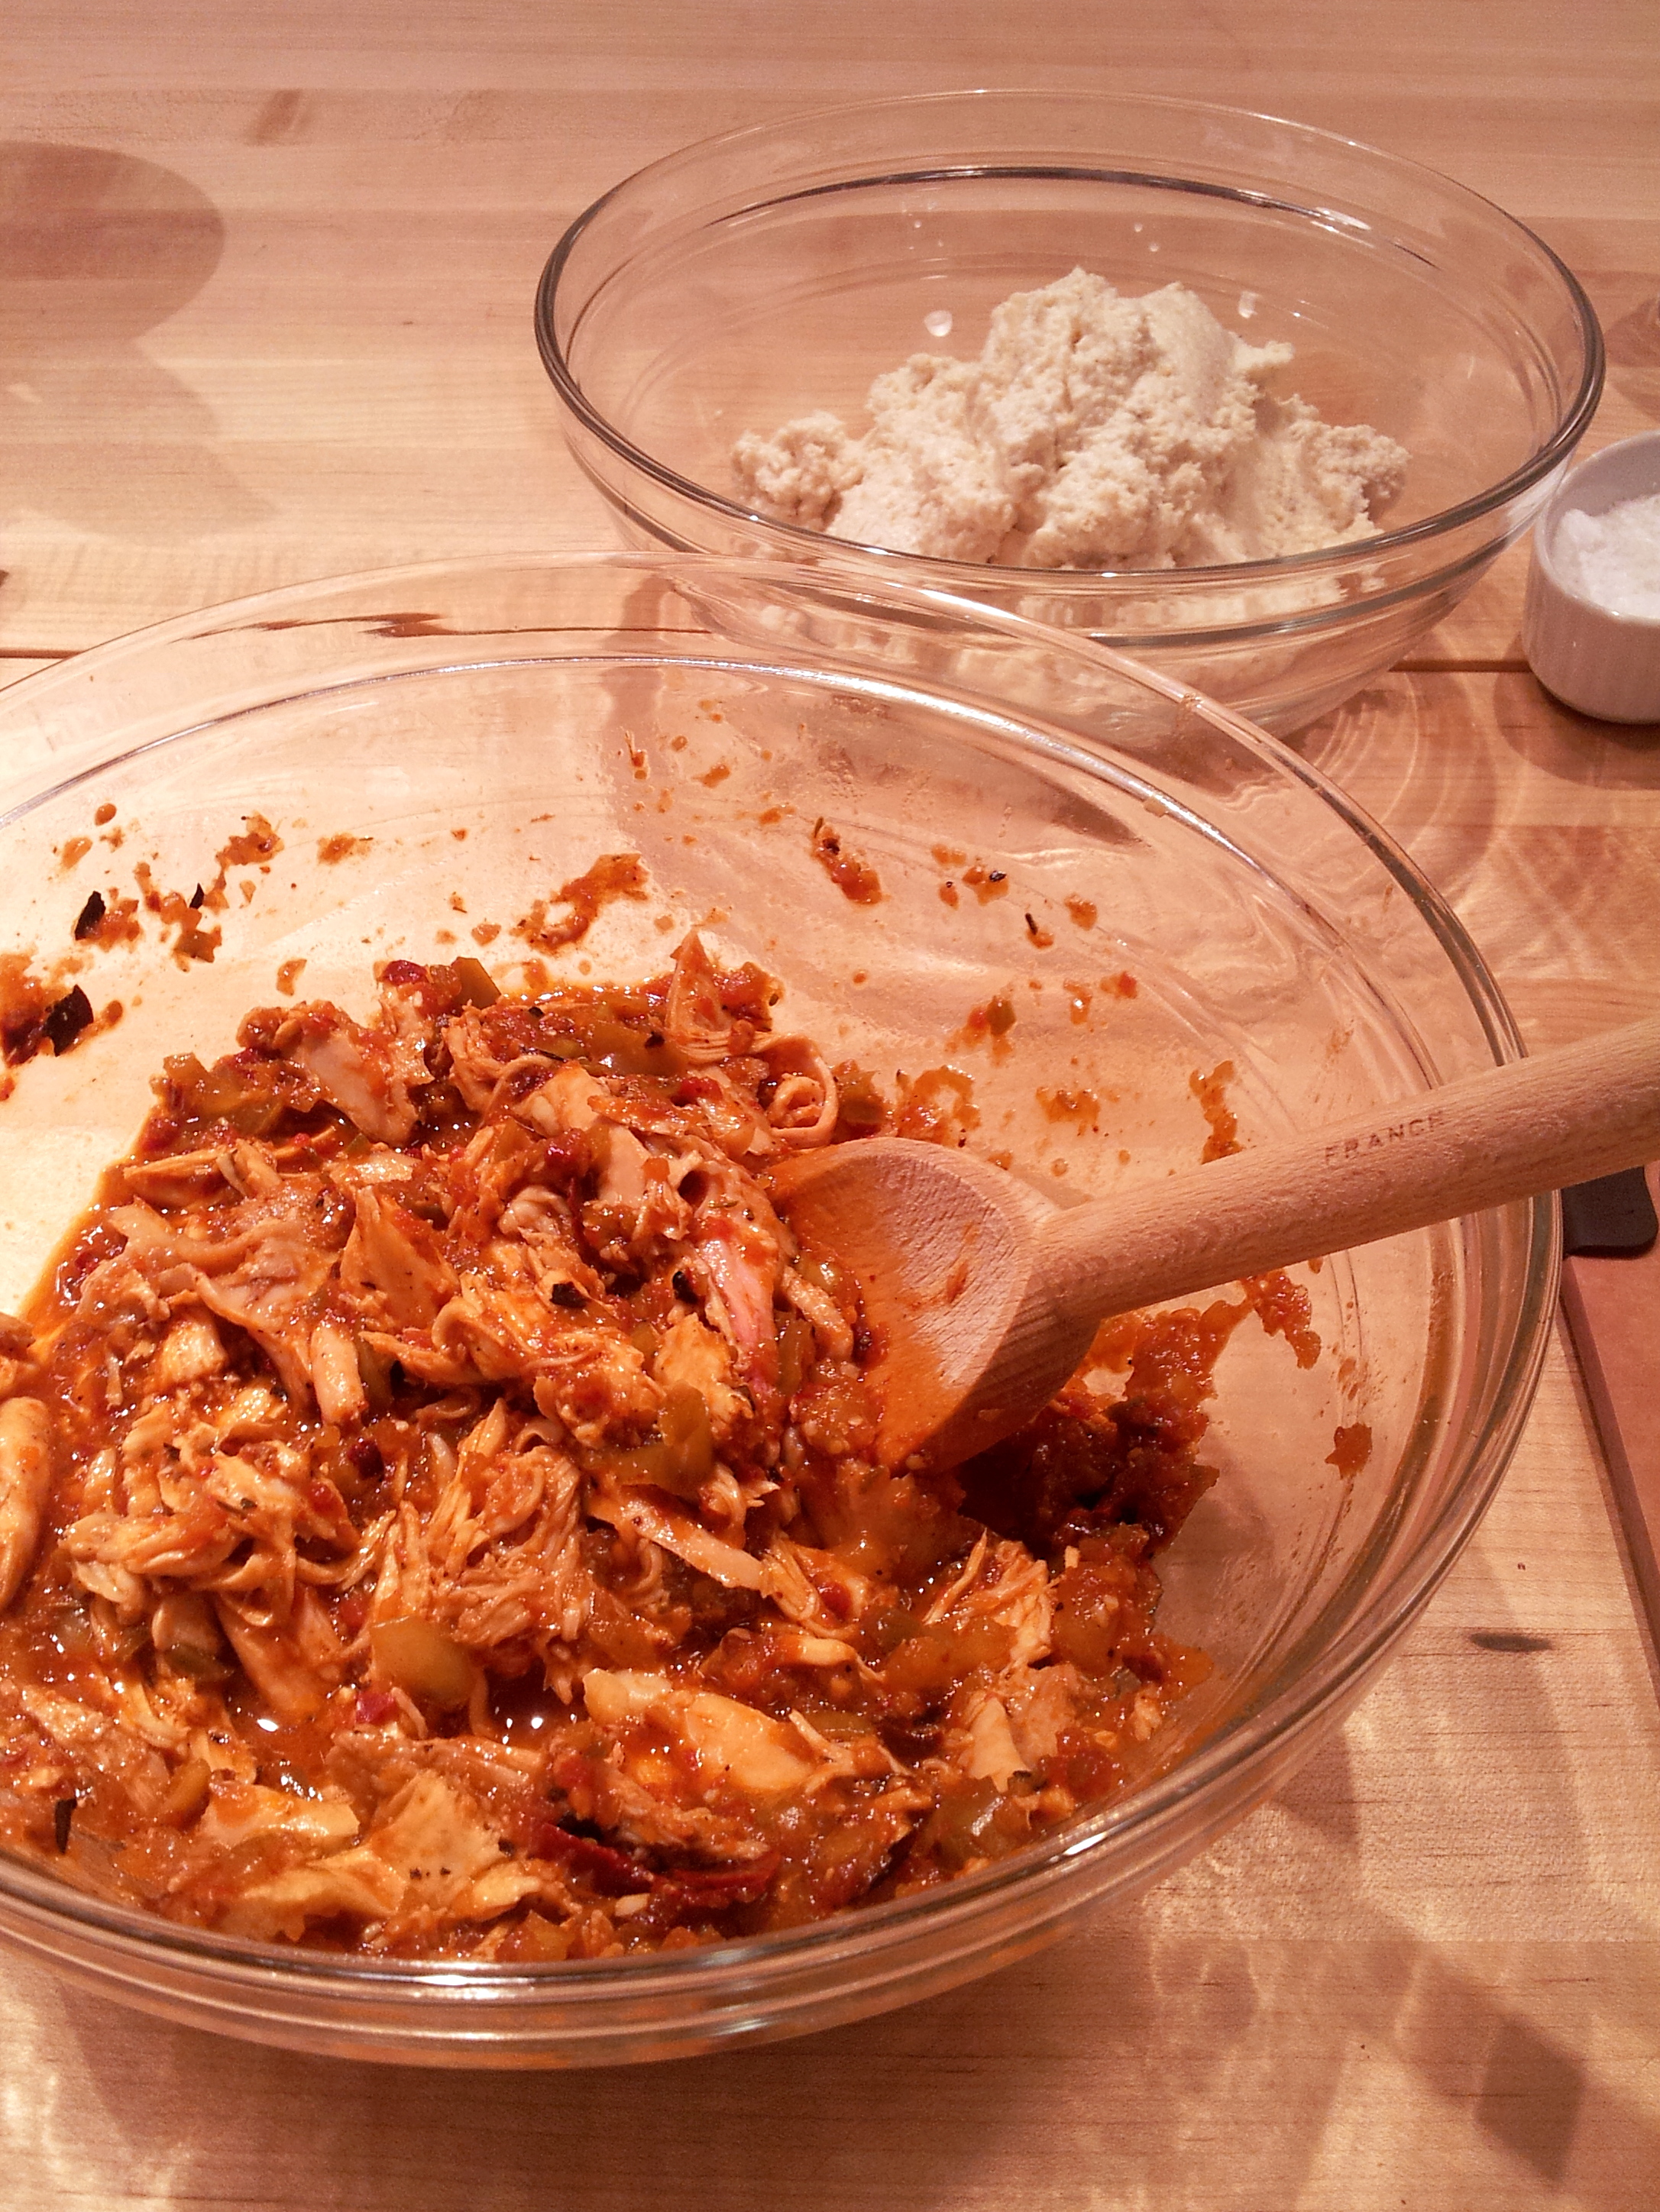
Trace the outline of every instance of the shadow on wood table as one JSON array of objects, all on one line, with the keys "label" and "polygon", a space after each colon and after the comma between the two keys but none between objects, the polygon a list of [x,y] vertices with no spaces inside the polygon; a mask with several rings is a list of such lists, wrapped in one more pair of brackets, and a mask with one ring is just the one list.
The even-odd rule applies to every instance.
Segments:
[{"label": "shadow on wood table", "polygon": [[[142,337],[187,305],[215,274],[225,244],[225,224],[214,204],[185,177],[149,161],[92,146],[0,141],[0,514],[40,507],[47,486],[51,520],[80,531],[161,540],[248,527],[269,511],[211,449],[220,428],[203,399],[143,349]],[[101,453],[101,467],[43,465],[41,447],[90,439]],[[141,475],[145,487],[137,534],[131,484]]]}]

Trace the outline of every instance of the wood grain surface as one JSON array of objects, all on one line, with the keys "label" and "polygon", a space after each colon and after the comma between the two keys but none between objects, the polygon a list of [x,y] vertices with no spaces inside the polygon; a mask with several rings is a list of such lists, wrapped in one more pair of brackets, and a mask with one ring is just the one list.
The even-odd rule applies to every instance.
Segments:
[{"label": "wood grain surface", "polygon": [[[881,2021],[778,2048],[611,2075],[447,2077],[309,2061],[155,2025],[65,1991],[36,1968],[0,1960],[0,2196],[9,2208],[354,2208],[354,2212],[797,2207],[1169,2212],[1653,2212],[1660,2191],[1660,1714],[1577,1371],[1560,1332],[1511,1475],[1477,1538],[1366,1704],[1282,1796],[1151,1896],[991,1981]],[[569,460],[528,325],[536,272],[569,216],[629,169],[709,131],[844,97],[984,82],[1079,83],[1228,100],[1349,132],[1444,168],[1532,222],[1586,283],[1608,331],[1610,378],[1592,445],[1660,423],[1660,14],[1650,0],[1272,0],[1130,10],[1098,0],[846,0],[839,9],[724,0],[6,0],[0,46],[0,678],[197,605],[309,576],[444,554],[609,544],[605,512]],[[1298,742],[1406,843],[1475,932],[1534,1044],[1571,1040],[1660,1004],[1660,732],[1595,726],[1542,698],[1516,638],[1524,554],[1513,551],[1414,656]]]}]

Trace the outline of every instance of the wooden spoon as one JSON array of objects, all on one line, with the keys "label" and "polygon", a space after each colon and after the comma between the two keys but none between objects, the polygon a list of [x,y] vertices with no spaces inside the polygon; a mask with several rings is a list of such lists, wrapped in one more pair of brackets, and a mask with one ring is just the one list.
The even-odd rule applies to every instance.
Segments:
[{"label": "wooden spoon", "polygon": [[970,1457],[1031,1419],[1080,1363],[1102,1319],[1121,1311],[1323,1255],[1660,1158],[1660,1018],[1651,1018],[1577,1045],[1477,1074],[1399,1104],[1061,1210],[1013,1178],[964,1152],[914,1140],[878,1138],[798,1154],[772,1171],[780,1206],[804,1246],[838,1259],[857,1279],[880,1349],[873,1371],[884,1402],[877,1448],[885,1464],[946,1468]]}]

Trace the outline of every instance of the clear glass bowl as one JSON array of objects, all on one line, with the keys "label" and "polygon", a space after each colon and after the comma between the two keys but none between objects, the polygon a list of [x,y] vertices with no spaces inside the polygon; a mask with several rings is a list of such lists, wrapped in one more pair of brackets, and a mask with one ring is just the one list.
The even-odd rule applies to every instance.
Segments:
[{"label": "clear glass bowl", "polygon": [[633,175],[578,217],[553,251],[538,292],[536,331],[576,456],[635,544],[804,560],[823,552],[826,539],[745,510],[730,464],[735,437],[825,407],[858,428],[872,377],[919,351],[977,354],[995,303],[1081,265],[1134,295],[1179,280],[1252,343],[1286,338],[1297,349],[1292,383],[1333,422],[1368,422],[1408,447],[1413,465],[1382,535],[1360,545],[1221,568],[1073,574],[976,566],[862,548],[873,574],[955,592],[1107,641],[1283,733],[1328,710],[1444,616],[1541,507],[1590,421],[1602,388],[1602,347],[1594,313],[1576,280],[1537,238],[1487,200],[1420,166],[1285,120],[1177,100],[1049,89],[963,93],[882,100],[774,123],[696,144]]},{"label": "clear glass bowl", "polygon": [[[1246,1140],[1412,1094],[1517,1051],[1506,1009],[1461,928],[1407,860],[1335,789],[1250,725],[1110,654],[974,604],[778,564],[620,556],[586,562],[465,562],[312,585],[238,603],[115,643],[0,693],[0,948],[59,955],[89,890],[128,884],[142,860],[161,887],[191,885],[254,809],[284,840],[268,874],[235,870],[218,957],[180,968],[155,939],[89,956],[80,979],[95,1006],[119,997],[125,1018],[66,1055],[24,1064],[0,1113],[0,1309],[32,1281],[104,1162],[128,1146],[166,1054],[223,1051],[243,1010],[273,1000],[276,970],[303,957],[302,992],[364,1008],[374,958],[451,957],[611,850],[642,854],[654,896],[612,905],[565,964],[599,978],[654,972],[691,921],[785,979],[782,1016],[891,1079],[944,1061],[972,1074],[982,1142],[1060,1200],[1195,1161],[1207,1132],[1189,1077],[1233,1060],[1231,1097]],[[1223,1355],[1209,1453],[1222,1474],[1167,1557],[1165,1625],[1211,1650],[1217,1673],[1171,1725],[1160,1771],[1024,1855],[939,1890],[795,1931],[712,1949],[558,1966],[382,1964],[222,1940],[136,1917],[0,1860],[0,1933],[100,1993],[240,2035],[356,2056],[489,2066],[589,2063],[668,2056],[842,2021],[967,1979],[1049,1940],[1086,1905],[1131,1893],[1204,1845],[1278,1782],[1358,1694],[1469,1534],[1516,1439],[1541,1354],[1557,1267],[1554,1206],[1541,1200],[1341,1255],[1305,1278],[1326,1350],[1310,1370],[1252,1326]],[[808,854],[821,815],[879,872],[882,902],[853,906]],[[964,1043],[964,1015],[995,990],[1018,1006],[1006,1054]],[[1008,896],[940,902],[958,853],[1004,871]],[[1097,1092],[1101,1136],[1050,1120],[1037,1093],[1060,1085]],[[1335,1425],[1370,1423],[1371,1459],[1348,1480],[1331,1464]],[[374,841],[342,860],[319,851],[339,831]],[[502,934],[483,953],[509,976],[515,940]]]}]

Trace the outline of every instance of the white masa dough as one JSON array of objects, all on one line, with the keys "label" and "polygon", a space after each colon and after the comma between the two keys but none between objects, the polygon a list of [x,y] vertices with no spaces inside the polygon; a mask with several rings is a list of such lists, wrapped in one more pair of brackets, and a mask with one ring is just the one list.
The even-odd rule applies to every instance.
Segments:
[{"label": "white masa dough", "polygon": [[1409,456],[1396,442],[1365,425],[1329,426],[1303,398],[1269,389],[1293,354],[1283,342],[1253,347],[1219,325],[1195,294],[1177,283],[1140,297],[1123,297],[1103,279],[1078,269],[1044,289],[1013,295],[994,311],[985,346],[976,362],[920,353],[874,380],[867,398],[871,427],[857,437],[827,411],[797,417],[766,438],[751,432],[738,439],[733,459],[743,497],[766,516],[852,541],[936,557],[1048,569],[1184,567],[1270,558],[1375,536],[1370,509],[1398,492]]}]

